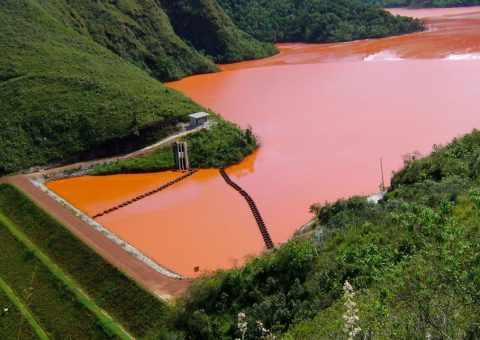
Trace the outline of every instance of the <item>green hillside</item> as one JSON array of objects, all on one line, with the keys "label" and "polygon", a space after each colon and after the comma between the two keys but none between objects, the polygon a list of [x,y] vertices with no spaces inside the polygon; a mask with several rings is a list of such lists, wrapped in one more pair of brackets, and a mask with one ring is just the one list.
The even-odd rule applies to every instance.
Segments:
[{"label": "green hillside", "polygon": [[239,30],[215,0],[202,1],[134,0],[109,1],[105,0],[88,0],[84,1],[66,0],[37,0],[53,17],[82,34],[90,37],[95,41],[125,59],[145,69],[153,76],[162,81],[178,79],[190,74],[211,72],[218,70],[211,59],[217,62],[230,62],[263,57],[276,53],[273,46],[261,43]]},{"label": "green hillside", "polygon": [[160,80],[169,80],[178,79],[190,74],[211,72],[217,70],[216,66],[207,58],[188,45],[180,38],[174,32],[169,19],[156,0],[147,0],[143,1],[133,0],[114,1],[96,0],[77,1],[71,0],[38,0],[39,4],[56,19],[83,35],[91,37],[94,41],[127,60],[146,70],[153,76]]},{"label": "green hillside", "polygon": [[247,59],[255,59],[265,57],[276,53],[276,49],[272,45],[261,43],[237,28],[233,22],[216,0],[202,0],[198,1],[184,0],[171,1],[167,0],[163,0],[162,4],[169,16],[176,33],[196,48],[206,54],[211,56],[215,62],[222,63],[228,63],[235,62]]},{"label": "green hillside", "polygon": [[239,27],[259,40],[274,42],[333,42],[372,38],[376,38],[413,32],[423,29],[418,21],[408,18],[391,15],[377,6],[366,5],[356,0],[267,0],[218,0]]},{"label": "green hillside", "polygon": [[[169,89],[149,75],[162,79],[178,78],[192,73],[215,71],[216,66],[175,34],[166,15],[156,1],[126,1],[0,0],[0,141],[0,175],[24,168],[56,161],[68,162],[75,159],[101,156],[135,149],[170,133],[178,123],[186,120],[186,114],[203,109],[175,90]],[[226,29],[230,32],[240,32],[231,23]],[[247,37],[256,47],[264,46]],[[236,57],[242,58],[240,50]],[[253,57],[247,53],[242,57]]]},{"label": "green hillside", "polygon": [[57,21],[33,0],[2,0],[0,14],[0,49],[9,53],[0,53],[0,150],[0,173],[57,160],[64,160],[68,157],[95,149],[107,152],[122,146],[121,140],[130,137],[128,144],[132,147],[153,137],[146,132],[152,130],[157,134],[164,134],[177,123],[184,120],[187,113],[201,108],[176,91],[167,88],[130,63]]},{"label": "green hillside", "polygon": [[[190,162],[190,165],[195,168],[216,168],[229,166],[238,163],[255,150],[258,146],[258,142],[256,137],[249,128],[243,131],[237,125],[224,121],[220,121],[207,131],[203,130],[195,132],[183,138],[187,142]],[[94,169],[90,174],[95,175],[101,175],[127,173],[142,173],[155,172],[175,169],[172,145],[169,145],[164,148],[159,149],[151,154],[119,160],[99,167]]]},{"label": "green hillside", "polygon": [[471,6],[475,6],[480,5],[480,0],[360,0],[365,3],[379,5],[387,7],[409,7],[416,8],[439,7],[452,7]]},{"label": "green hillside", "polygon": [[[262,334],[257,325],[258,320],[279,338],[292,339],[347,339],[345,316],[350,320],[358,316],[359,320],[347,325],[347,330],[359,328],[355,339],[477,339],[480,335],[480,256],[480,132],[475,131],[443,148],[436,147],[432,155],[422,160],[407,156],[404,169],[395,175],[390,189],[385,199],[378,204],[368,203],[365,197],[355,197],[319,207],[314,205],[311,210],[318,214],[316,227],[277,249],[252,260],[243,268],[220,272],[213,276],[196,282],[187,295],[177,305],[177,327],[186,331],[189,337],[199,339],[237,338],[258,339]],[[355,293],[352,299],[357,306],[346,309],[343,285],[347,281],[352,285]],[[237,316],[241,311],[246,314],[247,330],[243,337],[238,329]]]}]

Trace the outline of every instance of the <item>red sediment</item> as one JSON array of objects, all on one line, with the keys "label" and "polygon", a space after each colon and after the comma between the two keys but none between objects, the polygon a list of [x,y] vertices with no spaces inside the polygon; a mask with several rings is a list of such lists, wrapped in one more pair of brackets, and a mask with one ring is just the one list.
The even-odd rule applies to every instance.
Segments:
[{"label": "red sediment", "polygon": [[408,16],[421,19],[428,18],[434,18],[444,16],[449,16],[460,15],[465,16],[466,14],[480,12],[480,6],[474,6],[470,7],[466,7],[446,8],[422,8],[418,9],[402,8],[392,8],[387,10],[394,15]]}]

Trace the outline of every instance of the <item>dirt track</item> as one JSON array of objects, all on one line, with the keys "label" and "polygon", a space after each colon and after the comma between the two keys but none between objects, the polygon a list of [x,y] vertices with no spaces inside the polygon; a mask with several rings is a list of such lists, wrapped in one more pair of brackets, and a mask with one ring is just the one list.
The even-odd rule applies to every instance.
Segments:
[{"label": "dirt track", "polygon": [[[86,161],[82,161],[70,164],[50,164],[39,170],[39,167],[35,167],[28,170],[20,171],[19,173],[25,174],[30,177],[49,175],[62,172],[62,171],[74,169],[91,165],[99,165],[107,162],[124,160],[130,158],[149,155],[153,153],[158,149],[167,145],[171,144],[176,140],[187,135],[201,130],[210,128],[213,125],[210,123],[206,123],[195,128],[185,131],[178,132],[167,137],[155,143],[138,150],[126,154],[102,158],[94,159]],[[0,178],[0,183],[2,183],[2,178]]]},{"label": "dirt track", "polygon": [[47,211],[55,218],[63,224],[78,237],[94,249],[99,254],[126,274],[158,296],[166,300],[170,300],[184,291],[191,284],[192,280],[186,279],[182,280],[170,278],[159,273],[148,266],[130,254],[115,243],[104,236],[76,216],[69,210],[52,199],[34,186],[29,180],[27,176],[16,176],[0,178],[0,184],[7,182],[11,183],[29,196],[38,205]]}]

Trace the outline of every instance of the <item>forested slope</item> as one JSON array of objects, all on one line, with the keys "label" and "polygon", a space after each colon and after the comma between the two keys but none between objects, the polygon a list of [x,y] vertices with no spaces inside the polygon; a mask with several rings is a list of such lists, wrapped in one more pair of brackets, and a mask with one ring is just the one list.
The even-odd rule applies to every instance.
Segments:
[{"label": "forested slope", "polygon": [[236,27],[232,20],[225,12],[216,0],[203,0],[199,1],[183,0],[170,1],[168,0],[163,0],[162,4],[169,16],[176,33],[185,40],[192,44],[195,48],[212,57],[215,62],[222,63],[227,63],[239,61],[247,59],[255,59],[265,57],[273,54],[277,51],[271,44],[261,43]]},{"label": "forested slope", "polygon": [[394,16],[386,12],[377,6],[366,5],[356,0],[256,0],[218,0],[239,27],[259,40],[275,42],[332,42],[371,38],[376,38],[413,32],[422,29],[421,24],[417,21],[409,18]]}]

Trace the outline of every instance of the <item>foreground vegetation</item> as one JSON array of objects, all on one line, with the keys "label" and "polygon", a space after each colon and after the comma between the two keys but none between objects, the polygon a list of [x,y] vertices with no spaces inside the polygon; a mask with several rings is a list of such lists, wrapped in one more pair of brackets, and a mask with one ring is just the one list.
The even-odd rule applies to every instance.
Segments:
[{"label": "foreground vegetation", "polygon": [[[246,156],[252,152],[257,148],[257,142],[256,138],[250,129],[244,131],[233,124],[223,121],[218,121],[211,129],[198,131],[188,135],[183,139],[187,141],[190,163],[191,167],[200,168],[225,167],[239,162]],[[90,174],[95,175],[100,175],[126,173],[139,173],[154,172],[175,169],[173,150],[171,146],[166,147],[158,150],[151,154],[122,160],[101,166],[92,171]]]},{"label": "foreground vegetation", "polygon": [[173,149],[171,146],[170,146],[156,150],[151,154],[125,159],[102,165],[92,170],[88,175],[102,175],[119,174],[148,173],[157,172],[175,169],[175,165]]},{"label": "foreground vegetation", "polygon": [[[72,278],[91,299],[111,316],[130,333],[136,337],[149,338],[172,334],[166,327],[166,322],[171,309],[135,283],[101,257],[51,217],[35,205],[25,196],[11,185],[0,185],[0,213],[6,217],[61,269],[68,277]],[[37,309],[32,311],[42,325],[47,324],[57,330],[63,337],[67,334],[76,334],[81,338],[101,334],[88,332],[103,332],[103,328],[99,328],[93,316],[83,313],[79,305],[58,281],[51,277],[51,273],[42,266],[30,252],[21,247],[4,226],[0,224],[0,232],[2,248],[9,247],[9,251],[2,252],[3,258],[0,262],[1,276],[19,291],[21,296],[24,289],[28,292],[30,282],[35,282],[34,291],[31,295],[31,307],[34,302]],[[38,288],[40,277],[43,283],[42,290]],[[87,332],[85,325],[96,326]],[[58,312],[72,308],[71,312]],[[33,275],[35,281],[31,281]]]},{"label": "foreground vegetation", "polygon": [[2,248],[0,274],[14,292],[32,312],[47,334],[59,338],[66,335],[77,338],[113,337],[114,333],[110,331],[110,327],[91,314],[85,305],[81,304],[70,289],[55,277],[53,273],[20,241],[11,234],[4,218],[0,214],[0,243]]},{"label": "foreground vegetation", "polygon": [[365,3],[379,5],[387,7],[406,7],[417,8],[440,7],[450,7],[473,6],[480,5],[480,0],[361,0]]},{"label": "foreground vegetation", "polygon": [[218,0],[240,28],[260,40],[274,42],[333,42],[382,37],[414,32],[423,29],[419,21],[404,17],[393,16],[377,6],[367,5],[355,0],[323,0],[305,1],[283,0]]},{"label": "foreground vegetation", "polygon": [[378,204],[368,203],[364,197],[355,197],[312,209],[318,213],[318,227],[310,234],[296,239],[276,250],[254,259],[242,268],[219,272],[215,276],[197,281],[186,296],[177,305],[176,327],[184,330],[190,337],[200,339],[238,337],[242,336],[237,326],[237,315],[244,311],[248,326],[244,339],[255,339],[261,336],[257,321],[278,335],[298,339],[312,338],[333,339],[345,337],[343,315],[347,312],[343,304],[343,286],[346,281],[350,282],[356,292],[355,301],[358,307],[358,337],[387,338],[467,338],[474,339],[480,336],[480,304],[478,288],[480,284],[479,241],[480,209],[480,132],[475,131],[444,148],[436,147],[432,155],[422,160],[411,157],[406,159],[405,168],[394,176],[391,187],[385,199]]},{"label": "foreground vegetation", "polygon": [[[0,276],[0,330],[2,330],[2,337],[6,339],[17,339],[17,337],[21,337],[23,339],[31,339],[35,338],[35,329],[33,325],[36,321],[30,322],[32,320],[27,319],[24,314],[16,304],[14,300],[18,303],[21,303],[2,278]],[[44,330],[37,330],[40,333]]]}]

